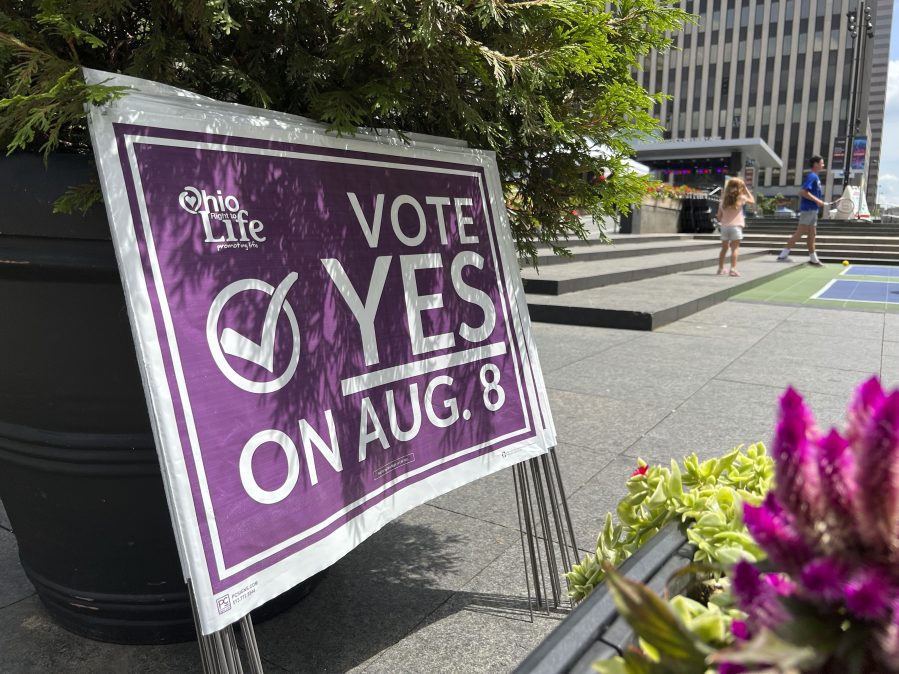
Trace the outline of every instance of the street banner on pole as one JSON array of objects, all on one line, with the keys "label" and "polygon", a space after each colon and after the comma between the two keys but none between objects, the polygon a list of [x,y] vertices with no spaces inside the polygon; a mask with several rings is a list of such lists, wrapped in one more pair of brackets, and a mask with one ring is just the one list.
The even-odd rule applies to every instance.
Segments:
[{"label": "street banner on pole", "polygon": [[147,82],[86,70],[87,81],[138,87],[131,94],[90,113],[91,133],[185,574],[196,592],[201,631],[206,635],[238,620],[255,607],[327,567],[400,514],[432,498],[488,474],[544,453],[556,440],[534,345],[494,155],[445,140],[380,136],[336,137],[309,120],[215,101]]},{"label": "street banner on pole", "polygon": [[864,136],[853,138],[850,166],[850,170],[854,172],[863,171],[865,170],[865,163],[867,151],[867,138]]},{"label": "street banner on pole", "polygon": [[843,171],[845,166],[846,144],[846,137],[839,137],[834,139],[833,151],[831,163],[828,169],[833,172]]}]

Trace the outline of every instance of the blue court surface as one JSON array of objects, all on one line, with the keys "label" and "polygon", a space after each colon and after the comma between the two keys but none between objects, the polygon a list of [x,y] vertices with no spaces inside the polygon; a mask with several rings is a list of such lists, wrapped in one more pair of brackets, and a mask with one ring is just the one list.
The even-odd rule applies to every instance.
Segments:
[{"label": "blue court surface", "polygon": [[859,265],[851,265],[841,272],[840,276],[871,276],[899,278],[899,267],[895,266]]},{"label": "blue court surface", "polygon": [[899,304],[899,283],[895,282],[836,279],[824,286],[812,299],[842,301]]}]

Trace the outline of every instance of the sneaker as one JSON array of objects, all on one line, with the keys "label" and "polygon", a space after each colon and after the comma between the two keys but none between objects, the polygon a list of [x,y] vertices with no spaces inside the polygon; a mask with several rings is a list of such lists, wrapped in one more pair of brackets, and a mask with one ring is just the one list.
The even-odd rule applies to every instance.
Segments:
[{"label": "sneaker", "polygon": [[808,260],[808,264],[818,267],[823,267],[824,265],[819,259],[815,258],[816,259],[810,259]]},{"label": "sneaker", "polygon": [[790,261],[790,260],[789,256],[781,256],[779,255],[776,259],[777,262],[786,262]]}]

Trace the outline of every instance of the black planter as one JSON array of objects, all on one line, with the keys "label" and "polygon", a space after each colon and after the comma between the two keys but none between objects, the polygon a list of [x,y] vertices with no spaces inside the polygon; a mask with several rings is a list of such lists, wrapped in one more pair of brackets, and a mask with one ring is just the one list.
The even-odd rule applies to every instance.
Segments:
[{"label": "black planter", "polygon": [[[592,663],[619,655],[634,639],[634,634],[625,620],[619,617],[612,597],[605,583],[599,586],[567,616],[516,669],[514,674],[595,674]],[[673,573],[692,561],[694,549],[688,545],[684,533],[675,525],[668,525],[619,566],[619,571],[628,578],[644,583],[659,594]]]},{"label": "black planter", "polygon": [[[22,566],[51,615],[65,628],[89,638],[124,643],[165,643],[195,638],[192,615],[176,548],[115,259],[104,212],[97,207],[86,218],[51,215],[51,202],[70,185],[85,181],[91,170],[83,157],[52,156],[47,172],[38,156],[22,155],[0,161],[0,269],[0,483],[0,496],[17,539]],[[315,582],[313,578],[267,611],[271,615],[309,591]]]}]

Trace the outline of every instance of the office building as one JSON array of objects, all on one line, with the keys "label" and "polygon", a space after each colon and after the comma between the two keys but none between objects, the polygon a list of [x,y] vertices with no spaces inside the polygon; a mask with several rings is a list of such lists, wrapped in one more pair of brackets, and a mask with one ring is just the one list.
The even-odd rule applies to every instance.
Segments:
[{"label": "office building", "polygon": [[[843,174],[830,169],[837,139],[846,136],[855,56],[859,58],[858,135],[867,137],[866,192],[872,206],[876,194],[893,8],[891,0],[869,0],[874,36],[869,39],[863,16],[858,29],[867,32],[861,40],[852,39],[848,14],[857,12],[860,0],[681,0],[680,7],[697,16],[697,23],[674,36],[674,47],[665,54],[651,53],[634,74],[648,91],[668,93],[672,98],[656,107],[655,113],[665,129],[661,142],[637,145],[637,159],[655,169],[662,178],[678,184],[708,185],[722,182],[720,174],[748,174],[759,194],[796,198],[810,155],[821,154],[827,163],[825,199],[841,195]],[[863,176],[856,174],[851,182],[858,185]]]}]

